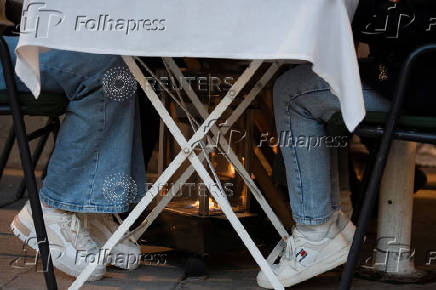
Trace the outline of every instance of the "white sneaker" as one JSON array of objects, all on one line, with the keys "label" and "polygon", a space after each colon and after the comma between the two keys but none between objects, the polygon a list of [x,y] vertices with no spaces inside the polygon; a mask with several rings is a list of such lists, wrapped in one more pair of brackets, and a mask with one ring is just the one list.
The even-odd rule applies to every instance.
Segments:
[{"label": "white sneaker", "polygon": [[[111,264],[119,268],[129,270],[133,270],[139,267],[141,260],[141,251],[139,245],[134,241],[128,238],[124,238],[119,241],[119,243],[115,245],[110,253],[105,253],[106,263]],[[119,226],[113,219],[112,214],[107,214],[99,213],[97,214],[82,214],[79,216],[94,240],[102,247]]]},{"label": "white sneaker", "polygon": [[[272,265],[273,271],[284,287],[288,287],[292,286],[333,269],[346,262],[348,253],[350,249],[350,245],[340,233],[332,238],[326,237],[318,242],[313,242],[306,239],[298,230],[294,229],[292,236],[289,237],[286,242],[287,243],[285,251],[279,263]],[[260,287],[271,289],[273,288],[265,274],[261,270],[257,277],[257,282]]]},{"label": "white sneaker", "polygon": [[[88,280],[93,281],[101,279],[104,275],[106,267],[104,263],[99,263],[99,251],[98,246],[81,224],[79,218],[73,213],[50,208],[51,209],[44,208],[43,213],[45,225],[50,245],[50,253],[54,267],[71,276],[77,277],[89,263],[98,263],[97,267]],[[23,208],[14,219],[11,224],[11,228],[14,234],[21,240],[26,243],[32,248],[38,251],[36,235],[36,231],[34,227],[31,210],[29,201]]]},{"label": "white sneaker", "polygon": [[343,229],[341,233],[347,242],[351,245],[353,241],[354,235],[356,228],[356,226],[351,222],[353,221],[349,220],[346,225],[344,229]]},{"label": "white sneaker", "polygon": [[340,210],[335,213],[334,213],[336,221],[336,226],[347,242],[351,245],[353,241],[354,234],[356,229],[355,225],[351,221],[346,214],[345,214]]}]

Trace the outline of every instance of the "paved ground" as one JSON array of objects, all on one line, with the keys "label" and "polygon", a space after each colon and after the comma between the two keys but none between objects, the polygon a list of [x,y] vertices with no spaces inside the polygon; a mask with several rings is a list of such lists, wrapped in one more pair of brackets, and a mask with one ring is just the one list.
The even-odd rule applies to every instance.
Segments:
[{"label": "paved ground", "polygon": [[[209,268],[209,275],[205,277],[193,278],[185,278],[184,269],[184,263],[188,257],[186,254],[156,247],[146,246],[142,252],[161,254],[167,262],[159,265],[155,262],[144,264],[136,271],[129,272],[108,268],[106,277],[100,281],[87,284],[84,289],[208,289],[257,289],[255,279],[258,268],[246,252],[210,257],[208,262]],[[23,199],[5,208],[0,208],[0,289],[44,289],[44,283],[42,273],[38,272],[41,268],[40,263],[37,268],[31,263],[35,253],[14,237],[9,229],[9,223],[22,205]],[[415,209],[413,244],[416,249],[416,263],[424,266],[429,251],[436,250],[436,216],[434,212],[436,205],[436,191],[420,191],[416,196]],[[340,268],[300,285],[294,289],[336,289],[340,274]],[[436,289],[436,283],[420,285],[395,285],[356,279],[353,289]],[[6,176],[0,183],[1,202],[12,199],[12,193],[19,180],[20,176],[13,176],[15,171],[7,171],[12,174]],[[57,281],[60,289],[65,289],[72,283],[73,279],[60,272],[56,272]],[[370,241],[374,236],[375,230],[373,225],[369,234]],[[365,255],[369,255],[371,246],[368,243]],[[434,266],[426,267],[430,269],[436,270]]]}]

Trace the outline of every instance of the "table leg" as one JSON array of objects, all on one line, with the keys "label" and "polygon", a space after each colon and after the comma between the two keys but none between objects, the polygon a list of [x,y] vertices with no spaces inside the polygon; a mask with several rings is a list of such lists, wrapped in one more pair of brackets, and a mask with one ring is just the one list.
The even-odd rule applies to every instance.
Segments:
[{"label": "table leg", "polygon": [[414,258],[415,251],[411,246],[412,221],[413,213],[413,195],[415,168],[416,146],[414,142],[394,140],[392,144],[380,188],[379,206],[378,213],[377,246],[374,250],[373,264],[371,271],[364,271],[365,275],[374,278],[387,281],[406,282],[418,281],[427,274],[426,272],[415,269]]}]

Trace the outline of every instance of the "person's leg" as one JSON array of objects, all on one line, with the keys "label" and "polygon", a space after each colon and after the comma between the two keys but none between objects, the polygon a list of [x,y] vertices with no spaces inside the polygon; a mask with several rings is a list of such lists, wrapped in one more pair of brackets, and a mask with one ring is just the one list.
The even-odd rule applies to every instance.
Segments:
[{"label": "person's leg", "polygon": [[[331,177],[330,147],[316,145],[326,136],[323,120],[330,118],[332,114],[339,110],[339,104],[336,98],[329,98],[329,85],[312,73],[310,65],[299,65],[283,74],[276,82],[274,86],[274,112],[279,136],[285,136],[287,142],[280,145],[284,160],[293,216],[296,224],[317,225],[327,222],[330,217],[333,204],[331,198]],[[310,142],[314,144],[310,147],[305,145]]]},{"label": "person's leg", "polygon": [[[277,129],[280,135],[285,135],[289,139],[298,141],[281,147],[285,162],[287,180],[294,220],[298,223],[309,225],[318,225],[327,222],[332,214],[332,209],[339,208],[339,185],[337,173],[337,148],[342,145],[344,136],[328,137],[324,124],[330,119],[332,115],[340,110],[340,104],[336,96],[331,94],[329,85],[312,71],[310,63],[296,67],[284,73],[276,82],[274,88],[274,107]],[[365,87],[364,92],[366,110],[371,111],[385,111],[389,109],[389,102],[376,94],[374,90]],[[312,147],[305,146],[312,140]],[[305,139],[305,143],[299,141]]]},{"label": "person's leg", "polygon": [[[55,145],[54,151],[50,159],[47,175],[40,191],[41,200],[50,207],[74,212],[95,213],[99,212],[112,213],[119,213],[127,211],[129,203],[137,201],[145,194],[146,177],[143,159],[139,111],[137,107],[136,82],[119,55],[98,55],[56,50],[51,50],[40,55],[41,83],[43,91],[64,93],[70,102]],[[6,37],[14,64],[16,59],[14,51],[19,37]],[[19,91],[29,91],[18,78],[17,85]],[[0,78],[0,88],[5,88],[4,81]]]},{"label": "person's leg", "polygon": [[[337,222],[343,218],[339,211],[340,205],[339,193],[338,158],[337,149],[344,146],[345,136],[328,136],[325,126],[334,113],[340,111],[340,104],[336,96],[331,93],[329,85],[311,70],[311,64],[298,66],[286,72],[276,81],[273,94],[274,98],[274,110],[278,135],[288,141],[279,143],[283,154],[293,217],[296,224],[279,265],[275,265],[274,270],[281,282],[287,287],[294,285],[333,268],[345,262],[349,249],[352,235],[343,233],[348,227],[349,222]],[[389,103],[378,96],[373,90],[364,89],[366,109],[384,111],[389,108]],[[261,271],[257,278],[258,284],[263,287],[272,287]]]},{"label": "person's leg", "polygon": [[40,193],[42,201],[52,207],[75,212],[94,213],[118,213],[127,211],[130,203],[140,198],[144,194],[146,178],[142,151],[139,113],[137,109],[136,83],[120,56],[104,55],[97,55],[60,51],[50,51],[41,55],[40,65],[43,76],[54,80],[62,87],[70,101],[49,165],[47,175]]},{"label": "person's leg", "polygon": [[[111,217],[101,213],[116,213],[126,211],[130,203],[138,200],[144,194],[145,182],[145,167],[143,159],[136,93],[136,82],[119,56],[105,55],[94,55],[63,51],[53,50],[41,55],[40,59],[42,91],[63,92],[70,101],[49,164],[49,168],[40,193],[42,202],[50,208],[44,207],[44,217],[50,241],[62,245],[62,255],[53,259],[55,266],[70,275],[77,276],[88,262],[89,253],[95,253],[111,234],[116,227]],[[11,225],[15,233],[27,243],[34,232],[29,208],[25,206]],[[112,250],[113,255],[125,259],[131,256],[137,256],[141,253],[137,245],[125,239]],[[102,260],[97,272],[90,278],[99,279],[104,275],[104,263],[109,262],[123,268],[136,269],[137,265],[130,265],[131,261],[119,263],[119,259],[107,261]],[[86,215],[76,215],[72,212],[93,213],[100,213],[92,217],[92,222],[82,223],[89,220]],[[7,39],[12,50],[16,44],[15,39]],[[27,89],[19,80],[17,84],[20,91]],[[51,246],[51,251],[57,251]]]}]

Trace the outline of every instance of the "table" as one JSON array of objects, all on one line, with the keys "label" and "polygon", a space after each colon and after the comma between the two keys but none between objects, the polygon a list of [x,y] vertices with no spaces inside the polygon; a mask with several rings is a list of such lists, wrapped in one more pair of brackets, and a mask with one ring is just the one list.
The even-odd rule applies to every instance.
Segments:
[{"label": "table", "polygon": [[[270,280],[275,289],[284,289],[272,271],[271,265],[278,257],[284,246],[283,240],[289,235],[245,169],[224,138],[219,138],[219,145],[226,150],[228,159],[242,178],[282,238],[267,259],[264,258],[234,213],[207,158],[208,152],[201,141],[211,131],[213,135],[225,133],[225,128],[216,128],[215,123],[266,60],[271,65],[228,119],[229,124],[235,122],[285,60],[303,60],[313,63],[313,70],[327,81],[340,101],[343,118],[349,130],[353,130],[365,115],[361,86],[351,30],[350,20],[357,6],[358,0],[318,0],[314,1],[288,0],[265,1],[261,0],[218,1],[192,0],[132,1],[119,6],[119,1],[113,0],[88,0],[66,1],[48,0],[42,3],[29,0],[24,2],[20,39],[16,50],[17,56],[16,72],[37,98],[40,91],[38,54],[51,48],[93,53],[120,54],[175,139],[182,149],[168,167],[103,247],[110,251],[158,193],[160,184],[165,184],[187,158],[191,165],[176,183],[183,183],[195,170],[208,187],[210,192],[253,257]],[[200,57],[242,59],[252,60],[243,73],[212,112],[208,113],[183,77],[172,57]],[[169,72],[180,79],[184,90],[205,122],[194,126],[194,134],[189,140],[185,138],[141,71],[140,66],[147,66],[133,56],[159,56],[163,58]],[[170,189],[168,194],[161,200],[134,234],[138,236],[149,226],[176,192]],[[95,268],[96,264],[89,264],[69,289],[79,289]],[[118,27],[107,23],[109,18],[124,24]],[[193,150],[200,146],[205,154],[198,156]],[[204,160],[213,174],[212,178],[204,166]]]}]

